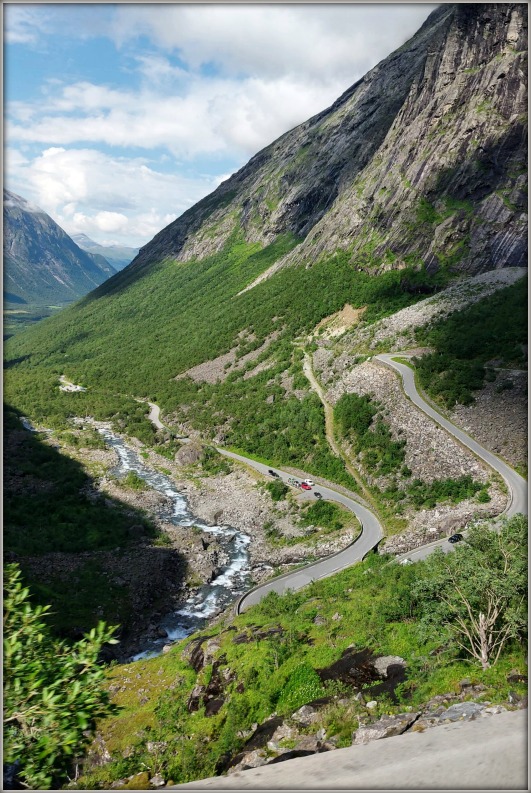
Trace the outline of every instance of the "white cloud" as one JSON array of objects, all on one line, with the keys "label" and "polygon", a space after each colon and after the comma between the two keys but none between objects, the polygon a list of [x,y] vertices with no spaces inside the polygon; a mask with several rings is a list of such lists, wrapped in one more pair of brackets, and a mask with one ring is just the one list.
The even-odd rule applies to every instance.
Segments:
[{"label": "white cloud", "polygon": [[10,177],[7,185],[9,189],[32,201],[45,211],[70,234],[83,232],[102,244],[111,235],[115,243],[137,246],[145,244],[159,231],[184,211],[217,187],[215,178],[186,178],[178,174],[163,174],[149,167],[144,160],[113,157],[93,149],[67,149],[52,146],[33,159],[22,156],[16,149],[8,148],[6,154],[10,163]]},{"label": "white cloud", "polygon": [[42,35],[47,29],[47,25],[41,14],[31,7],[12,4],[6,4],[3,9],[4,15],[4,39],[7,44],[20,44],[33,45],[37,43]]},{"label": "white cloud", "polygon": [[[185,178],[182,169],[184,159],[188,169],[205,170],[204,158],[220,159],[222,170],[244,161],[289,129],[330,105],[340,94],[417,30],[434,6],[416,4],[244,5],[143,4],[101,6],[47,5],[24,6],[6,5],[6,41],[53,47],[53,35],[74,39],[106,36],[122,47],[121,81],[105,85],[92,76],[91,70],[79,71],[86,79],[68,82],[68,73],[43,76],[40,100],[11,102],[5,111],[6,175],[10,188],[33,200],[70,233],[82,231],[100,242],[105,234],[124,244],[141,245],[227,177],[214,173]],[[110,155],[97,148],[145,150],[147,158]],[[155,155],[166,172],[155,171],[152,163]]]},{"label": "white cloud", "polygon": [[128,225],[128,219],[124,214],[106,211],[101,211],[90,217],[82,213],[75,212],[72,219],[72,224],[81,231],[87,229],[87,225],[91,228],[96,228],[100,231],[105,233],[122,232],[126,230]]},{"label": "white cloud", "polygon": [[[39,103],[18,102],[9,108],[12,122],[6,126],[7,140],[33,142],[55,146],[86,144],[149,149],[160,146],[177,157],[194,157],[205,153],[226,152],[244,157],[256,152],[295,125],[328,106],[373,65],[412,34],[434,6],[421,5],[243,6],[202,6],[138,4],[116,7],[107,34],[132,47],[137,36],[149,37],[155,46],[175,54],[192,69],[189,73],[158,51],[133,53],[141,83],[137,88],[118,89],[84,80],[70,84],[47,83],[45,96]],[[206,74],[199,68],[214,63],[215,71]]]},{"label": "white cloud", "polygon": [[63,86],[58,94],[38,103],[16,103],[16,118],[6,121],[6,141],[14,143],[23,141],[63,146],[84,143],[151,149],[162,147],[178,157],[194,157],[202,154],[228,151],[241,156],[253,154],[289,129],[330,104],[348,86],[335,80],[324,83],[310,83],[288,76],[271,79],[249,78],[242,80],[189,78],[185,94],[144,87],[135,92],[128,90],[113,90],[86,82]]},{"label": "white cloud", "polygon": [[321,80],[339,76],[352,82],[412,35],[436,5],[412,4],[398,5],[377,3],[368,5],[351,3],[335,5],[201,5],[195,6],[183,4],[118,6],[110,30],[117,43],[122,46],[140,36],[148,36],[155,45],[169,51],[178,51],[181,58],[194,68],[212,62],[226,74],[235,75],[245,74],[272,78],[294,72],[304,78]]}]

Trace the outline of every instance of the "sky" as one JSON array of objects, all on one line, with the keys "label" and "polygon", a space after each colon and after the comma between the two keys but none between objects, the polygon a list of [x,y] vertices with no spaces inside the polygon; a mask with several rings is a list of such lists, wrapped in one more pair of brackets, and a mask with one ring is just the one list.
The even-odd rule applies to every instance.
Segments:
[{"label": "sky", "polygon": [[244,165],[254,154],[287,131],[327,107],[365,73],[413,35],[436,5],[418,4],[243,4],[4,4],[4,186],[44,209],[68,234],[83,233],[100,244],[141,245]]}]

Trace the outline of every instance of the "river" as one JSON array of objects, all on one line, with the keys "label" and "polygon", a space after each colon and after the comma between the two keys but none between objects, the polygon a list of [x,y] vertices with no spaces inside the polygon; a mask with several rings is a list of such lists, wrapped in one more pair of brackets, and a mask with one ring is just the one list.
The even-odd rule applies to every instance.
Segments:
[{"label": "river", "polygon": [[199,587],[185,602],[179,604],[178,608],[161,619],[160,626],[167,634],[167,638],[148,640],[140,647],[140,651],[130,659],[134,661],[160,654],[164,645],[172,641],[177,641],[202,628],[208,620],[223,610],[248,589],[250,576],[248,546],[251,538],[246,534],[228,525],[208,525],[192,514],[184,495],[177,490],[171,478],[145,465],[137,451],[129,446],[118,436],[108,429],[99,427],[99,431],[108,446],[117,452],[118,463],[110,473],[122,479],[132,470],[153,489],[172,499],[172,510],[163,518],[178,526],[199,529],[205,534],[205,539],[217,539],[229,561],[212,581]]},{"label": "river", "polygon": [[[110,448],[114,449],[118,457],[118,463],[110,472],[119,478],[125,477],[132,470],[151,488],[172,499],[172,508],[164,518],[176,525],[202,531],[207,540],[217,539],[228,560],[228,564],[220,568],[218,575],[209,583],[201,586],[185,601],[161,619],[159,627],[168,634],[166,638],[146,640],[138,652],[128,660],[133,661],[161,655],[164,645],[182,639],[205,626],[208,620],[222,611],[250,588],[250,576],[248,546],[251,540],[250,536],[228,525],[208,525],[191,513],[185,496],[177,490],[171,478],[145,465],[137,452],[109,429],[94,422],[96,428]],[[24,417],[20,420],[26,429],[33,432],[37,431],[30,420]]]}]

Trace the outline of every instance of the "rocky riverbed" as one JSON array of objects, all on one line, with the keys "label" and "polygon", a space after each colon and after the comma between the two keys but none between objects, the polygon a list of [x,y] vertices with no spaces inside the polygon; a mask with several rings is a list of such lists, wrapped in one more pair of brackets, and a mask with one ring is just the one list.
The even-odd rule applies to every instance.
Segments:
[{"label": "rocky riverbed", "polygon": [[[245,548],[246,560],[238,580],[228,582],[229,589],[234,586],[232,601],[247,588],[304,561],[334,553],[350,543],[358,529],[347,528],[319,538],[319,533],[307,534],[312,528],[299,525],[297,497],[274,503],[264,486],[264,479],[252,469],[232,463],[230,473],[206,476],[193,454],[181,454],[171,461],[132,438],[116,437],[134,453],[138,462],[160,478],[159,488],[135,489],[125,484],[116,472],[122,451],[112,447],[101,449],[67,446],[51,433],[46,442],[79,460],[94,477],[84,494],[91,499],[105,499],[110,506],[117,503],[128,507],[136,518],[130,527],[131,543],[123,549],[75,554],[49,554],[25,560],[26,567],[43,581],[64,580],[81,572],[85,565],[95,563],[111,586],[118,586],[131,605],[131,618],[124,628],[114,654],[122,662],[147,646],[162,648],[165,642],[182,638],[192,628],[197,628],[192,617],[198,615],[206,596],[208,603],[202,615],[209,619],[226,609],[231,601],[224,598],[217,605],[208,595],[207,587],[215,582],[231,564],[231,552],[227,545],[238,536],[250,538]],[[108,432],[110,425],[85,419],[78,422],[73,434],[82,435],[84,426]],[[175,493],[179,494],[188,511],[182,526],[174,517]],[[138,517],[139,513],[158,528],[159,539],[152,541]],[[167,616],[180,611],[188,630],[182,634]],[[275,526],[276,542],[270,542],[267,531]]]}]

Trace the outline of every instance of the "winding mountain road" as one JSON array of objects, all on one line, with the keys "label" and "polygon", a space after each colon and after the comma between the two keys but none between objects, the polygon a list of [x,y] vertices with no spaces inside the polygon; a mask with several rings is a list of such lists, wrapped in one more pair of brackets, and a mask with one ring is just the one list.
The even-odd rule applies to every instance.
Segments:
[{"label": "winding mountain road", "polygon": [[[354,495],[348,496],[320,484],[319,491],[325,499],[343,504],[355,514],[361,525],[361,533],[355,541],[341,551],[304,567],[284,574],[254,588],[242,596],[236,605],[236,612],[240,613],[257,603],[271,591],[282,594],[290,590],[297,590],[316,580],[323,579],[363,559],[378,543],[385,534],[378,518],[364,503],[360,503]],[[503,514],[510,517],[518,513],[527,514],[527,481],[497,456],[483,447],[462,430],[455,426],[424,400],[417,391],[413,370],[408,366],[392,359],[396,357],[409,357],[411,353],[377,354],[373,360],[396,371],[401,376],[405,394],[415,405],[446,431],[486,463],[505,480],[509,493],[509,502]],[[271,467],[236,453],[217,447],[220,454],[243,463],[266,475],[272,469],[285,484],[293,475],[281,469]],[[437,548],[449,553],[453,548],[446,538],[426,545],[397,557],[398,562],[406,557],[412,561],[423,559]],[[165,427],[160,421],[160,409],[153,403],[148,403],[150,407],[149,419],[160,429]],[[326,407],[323,392],[307,364],[305,372]],[[333,438],[332,417],[325,412],[327,424],[327,435]],[[301,497],[314,501],[313,492],[302,491]],[[339,449],[333,449],[342,456]]]},{"label": "winding mountain road", "polygon": [[150,412],[148,418],[154,425],[158,429],[168,429],[160,422],[160,408],[155,403],[150,402],[146,403],[150,406]]},{"label": "winding mountain road", "polygon": [[[241,613],[251,606],[256,604],[272,590],[281,595],[289,590],[297,590],[316,580],[325,578],[363,559],[368,552],[373,549],[384,535],[383,529],[377,517],[366,507],[353,498],[319,484],[318,489],[324,499],[341,503],[353,512],[360,522],[362,530],[360,536],[346,548],[339,552],[297,570],[284,574],[254,588],[242,596],[236,606],[237,613]],[[278,468],[273,468],[238,454],[219,448],[218,452],[227,457],[245,463],[266,476],[272,469],[285,484],[293,475]],[[316,501],[313,492],[302,491],[301,495],[309,500]]]},{"label": "winding mountain road", "polygon": [[[502,514],[509,517],[519,513],[527,514],[527,498],[528,482],[496,455],[486,449],[462,430],[445,418],[421,397],[416,388],[414,371],[411,367],[392,359],[397,357],[406,358],[412,357],[411,353],[401,352],[399,353],[385,353],[377,355],[372,359],[392,369],[400,374],[405,394],[415,405],[446,431],[470,450],[503,478],[507,486],[509,494],[509,503]],[[426,557],[437,547],[441,547],[444,552],[453,549],[446,539],[442,539],[396,558],[400,559],[406,556],[413,561],[417,561]]]}]

